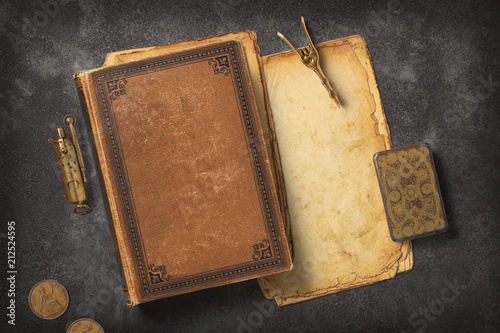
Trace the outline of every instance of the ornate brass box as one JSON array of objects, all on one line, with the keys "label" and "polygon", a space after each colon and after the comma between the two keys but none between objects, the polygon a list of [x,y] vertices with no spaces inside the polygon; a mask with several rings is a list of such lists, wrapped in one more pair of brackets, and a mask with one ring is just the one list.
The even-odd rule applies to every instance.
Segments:
[{"label": "ornate brass box", "polygon": [[391,236],[394,241],[400,242],[446,231],[448,226],[442,200],[432,154],[428,145],[424,143],[412,145],[380,152],[374,154],[374,163],[378,179]]}]

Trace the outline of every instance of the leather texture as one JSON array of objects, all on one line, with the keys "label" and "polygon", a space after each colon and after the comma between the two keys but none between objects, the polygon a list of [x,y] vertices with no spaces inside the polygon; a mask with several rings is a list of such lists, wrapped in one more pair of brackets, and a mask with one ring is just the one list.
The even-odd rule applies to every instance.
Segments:
[{"label": "leather texture", "polygon": [[254,48],[254,43],[243,43],[237,38],[225,41],[216,38],[183,49],[173,45],[161,55],[77,73],[75,77],[93,135],[110,212],[112,233],[123,270],[125,298],[129,306],[160,298],[282,272],[291,268],[291,260],[261,126],[243,48]]}]

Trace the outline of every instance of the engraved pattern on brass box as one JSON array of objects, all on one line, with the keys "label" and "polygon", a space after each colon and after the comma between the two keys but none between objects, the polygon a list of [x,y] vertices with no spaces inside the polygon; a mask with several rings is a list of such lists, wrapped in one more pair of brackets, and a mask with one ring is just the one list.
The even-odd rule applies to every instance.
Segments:
[{"label": "engraved pattern on brass box", "polygon": [[374,154],[374,161],[383,201],[390,233],[393,240],[398,242],[412,239],[443,232],[447,230],[447,223],[436,173],[431,152],[427,144],[417,144],[381,152]]}]

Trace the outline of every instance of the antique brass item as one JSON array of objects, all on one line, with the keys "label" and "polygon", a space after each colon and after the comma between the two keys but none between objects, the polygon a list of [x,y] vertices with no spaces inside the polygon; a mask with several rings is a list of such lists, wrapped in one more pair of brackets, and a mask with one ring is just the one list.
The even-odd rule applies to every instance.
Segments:
[{"label": "antique brass item", "polygon": [[291,43],[284,35],[277,31],[277,35],[285,41],[292,49],[298,56],[302,63],[315,72],[319,77],[323,85],[327,90],[330,96],[339,108],[341,108],[341,104],[336,91],[332,87],[328,79],[323,72],[320,66],[319,54],[313,43],[309,34],[306,27],[304,18],[302,16],[301,19],[302,25],[309,42],[309,45],[305,47],[300,49],[296,49]]},{"label": "antique brass item", "polygon": [[46,320],[52,320],[57,318],[64,314],[68,307],[69,303],[69,296],[65,287],[57,281],[53,280],[44,280],[39,282],[34,286],[32,288],[29,295],[29,306],[34,314],[39,317]]},{"label": "antique brass item", "polygon": [[81,215],[89,213],[92,209],[82,201],[88,200],[84,184],[88,181],[85,175],[85,168],[78,139],[74,125],[76,119],[71,115],[67,115],[64,119],[65,123],[69,126],[71,132],[72,140],[66,137],[65,131],[63,127],[57,127],[57,140],[49,139],[48,141],[53,144],[56,152],[62,182],[66,197],[67,203],[76,204],[74,210],[75,213]]},{"label": "antique brass item", "polygon": [[379,152],[374,155],[374,163],[379,183],[391,237],[394,241],[399,242],[444,232],[448,226],[432,154],[428,145],[424,143],[412,145]]},{"label": "antique brass item", "polygon": [[66,333],[82,333],[80,332],[89,333],[104,333],[104,330],[102,326],[96,321],[92,319],[88,318],[82,318],[75,321],[70,325],[66,331]]}]

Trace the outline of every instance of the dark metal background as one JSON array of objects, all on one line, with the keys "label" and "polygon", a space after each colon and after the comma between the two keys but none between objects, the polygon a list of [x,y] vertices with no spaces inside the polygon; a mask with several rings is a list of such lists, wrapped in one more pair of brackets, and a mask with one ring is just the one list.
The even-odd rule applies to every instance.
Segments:
[{"label": "dark metal background", "polygon": [[[500,326],[499,164],[500,40],[499,1],[417,1],[249,1],[239,0],[193,1],[145,1],[43,0],[38,2],[6,0],[0,2],[0,100],[1,127],[0,256],[1,297],[0,304],[0,330],[11,332],[63,332],[72,321],[88,316],[100,322],[107,332],[249,332],[253,330],[278,332],[329,331],[335,332],[368,331],[393,332],[497,332]],[[414,241],[415,265],[413,271],[381,283],[281,308],[264,299],[255,280],[174,297],[130,308],[123,302],[117,267],[72,75],[75,71],[101,66],[107,52],[169,43],[246,29],[256,30],[263,55],[288,50],[288,46],[275,35],[278,29],[298,47],[308,44],[300,24],[300,15],[305,16],[313,41],[320,42],[356,34],[364,35],[373,58],[374,68],[395,147],[426,141],[433,149],[449,223],[449,231],[443,234]],[[82,147],[89,171],[89,195],[93,213],[78,217],[65,202],[52,145],[47,142],[68,112],[75,114]],[[31,313],[27,301],[30,288],[41,279],[55,279],[67,286],[71,302],[66,313],[56,320],[44,321]],[[16,221],[17,278],[15,327],[6,324],[6,239],[7,221]]]}]

